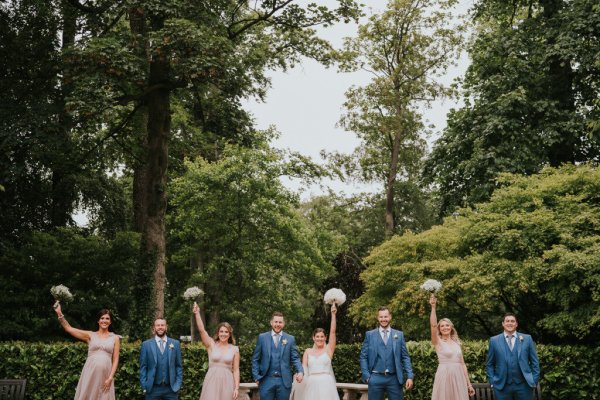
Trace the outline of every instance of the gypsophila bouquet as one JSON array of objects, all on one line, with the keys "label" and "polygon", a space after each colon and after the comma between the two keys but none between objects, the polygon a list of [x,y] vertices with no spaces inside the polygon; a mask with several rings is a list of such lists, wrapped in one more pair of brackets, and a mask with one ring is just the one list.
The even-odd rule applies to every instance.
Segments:
[{"label": "gypsophila bouquet", "polygon": [[189,301],[195,301],[203,294],[204,294],[203,290],[195,286],[193,287],[187,288],[183,295],[183,298]]},{"label": "gypsophila bouquet", "polygon": [[337,306],[341,305],[346,301],[346,297],[345,293],[341,290],[336,288],[332,288],[327,291],[324,296],[324,302],[327,304],[331,305],[336,304]]},{"label": "gypsophila bouquet", "polygon": [[441,282],[438,281],[433,279],[428,279],[420,286],[421,288],[422,289],[430,293],[436,293],[440,290],[441,290],[442,286]]},{"label": "gypsophila bouquet", "polygon": [[61,284],[62,285],[52,286],[50,290],[50,291],[56,301],[58,301],[67,302],[73,300],[73,296],[70,291],[69,288]]}]

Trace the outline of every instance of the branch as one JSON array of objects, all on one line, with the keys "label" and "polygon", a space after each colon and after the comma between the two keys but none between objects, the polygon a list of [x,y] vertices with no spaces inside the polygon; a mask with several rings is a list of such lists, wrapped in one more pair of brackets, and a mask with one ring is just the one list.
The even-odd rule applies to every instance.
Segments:
[{"label": "branch", "polygon": [[133,95],[126,95],[118,97],[116,100],[119,105],[125,105],[132,101],[141,101],[147,96],[154,91],[163,89],[172,90],[177,88],[181,88],[186,86],[186,84],[183,80],[178,82],[170,83],[161,83],[153,85],[148,87],[141,93]]},{"label": "branch", "polygon": [[81,3],[77,0],[67,0],[67,2],[77,9],[86,13],[97,14],[102,13],[106,11],[114,5],[118,5],[122,4],[124,0],[114,3],[107,2],[104,6],[100,7],[91,7]]},{"label": "branch", "polygon": [[111,138],[115,136],[122,131],[123,127],[124,129],[134,116],[139,108],[143,105],[140,101],[132,110],[121,122],[121,123],[116,126],[111,130],[108,133],[105,137],[101,139],[88,151],[78,160],[77,165],[82,164],[98,147]]},{"label": "branch", "polygon": [[[234,22],[229,26],[227,28],[229,39],[233,39],[252,27],[261,22],[268,20],[272,16],[278,11],[284,8],[294,0],[288,0],[278,6],[273,5],[272,9],[268,12],[259,16],[258,18],[252,19],[247,19]],[[234,32],[232,28],[240,24],[244,24],[241,28]]]}]

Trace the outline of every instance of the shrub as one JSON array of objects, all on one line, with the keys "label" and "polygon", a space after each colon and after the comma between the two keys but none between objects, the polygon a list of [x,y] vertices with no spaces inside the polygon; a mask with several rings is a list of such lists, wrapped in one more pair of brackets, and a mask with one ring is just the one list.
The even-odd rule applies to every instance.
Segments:
[{"label": "shrub", "polygon": [[[0,346],[0,378],[16,379],[21,378],[27,379],[27,398],[32,400],[43,399],[64,399],[73,398],[78,379],[87,354],[86,344],[59,343],[49,344],[17,342],[2,342]],[[594,373],[597,361],[600,357],[600,350],[596,347],[543,345],[539,344],[538,349],[542,373],[541,384],[545,400],[600,399],[597,389],[600,385],[598,375]],[[408,347],[415,375],[415,388],[406,396],[407,400],[429,400],[437,363],[435,351],[428,342],[409,342]],[[140,399],[141,393],[138,375],[139,367],[139,342],[121,344],[120,363],[115,379],[118,399]],[[208,367],[206,352],[200,344],[183,345],[184,383],[180,395],[181,400],[195,400],[199,398],[203,379]],[[334,359],[334,370],[338,382],[360,383],[359,353],[361,344],[338,345]],[[487,341],[467,341],[462,346],[472,382],[485,382],[485,363],[487,351]],[[241,364],[241,382],[251,382],[251,360],[254,344],[240,346]]]}]

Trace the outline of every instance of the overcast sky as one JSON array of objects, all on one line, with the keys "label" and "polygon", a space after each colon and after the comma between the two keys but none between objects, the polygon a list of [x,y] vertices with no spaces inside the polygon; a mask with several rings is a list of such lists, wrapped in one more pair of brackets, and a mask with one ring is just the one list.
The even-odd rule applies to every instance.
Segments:
[{"label": "overcast sky", "polygon": [[[320,150],[350,153],[357,145],[358,141],[355,135],[335,126],[343,112],[344,93],[353,85],[360,86],[367,85],[373,75],[363,71],[352,73],[339,73],[335,67],[326,68],[312,60],[305,60],[302,64],[287,72],[271,72],[272,86],[265,102],[261,103],[251,100],[245,103],[245,107],[253,114],[258,129],[264,129],[271,125],[275,126],[282,136],[272,144],[277,148],[288,148],[311,157],[316,161],[320,160]],[[445,127],[446,115],[450,108],[458,106],[455,102],[447,100],[443,102],[436,102],[431,109],[425,111],[426,119],[435,126],[438,133]],[[341,24],[320,31],[321,36],[328,40],[336,47],[341,47],[343,37],[356,36],[357,24]],[[382,187],[372,187],[340,182],[327,182],[327,185],[336,191],[342,191],[349,194],[367,190],[382,190]],[[449,70],[444,82],[451,83],[455,77],[462,76],[468,64],[467,55],[463,54],[458,66]],[[283,181],[290,189],[301,192],[303,199],[322,192],[319,187],[304,188],[297,182]],[[388,2],[383,0],[369,0],[364,2],[376,12],[381,12]],[[472,6],[473,0],[461,0],[454,12],[464,14]],[[321,0],[320,3],[332,7],[336,5],[336,0]],[[427,139],[431,143],[436,137]]]}]

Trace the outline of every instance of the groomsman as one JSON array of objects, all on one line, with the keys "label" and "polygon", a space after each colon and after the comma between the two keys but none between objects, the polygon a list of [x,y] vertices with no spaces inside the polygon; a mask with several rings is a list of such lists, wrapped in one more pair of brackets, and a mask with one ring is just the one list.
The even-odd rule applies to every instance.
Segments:
[{"label": "groomsman", "polygon": [[274,312],[270,322],[272,330],[259,335],[256,346],[252,358],[252,372],[253,378],[259,386],[260,400],[289,400],[292,384],[292,372],[291,367],[293,366],[297,372],[296,377],[297,382],[301,382],[303,378],[303,369],[294,337],[283,331],[285,325],[285,321],[282,313]]},{"label": "groomsman", "polygon": [[[378,312],[377,319],[379,324],[378,328],[367,332],[362,347],[360,355],[360,363],[363,382],[368,383],[368,400],[383,400],[386,391],[389,400],[403,400],[403,394],[402,385],[405,384],[405,389],[410,390],[413,386],[413,376],[412,366],[402,331],[391,328],[392,315],[387,307],[381,307]],[[404,381],[403,371],[406,375],[406,381]]]},{"label": "groomsman", "polygon": [[177,340],[167,337],[167,324],[165,319],[159,318],[154,321],[153,327],[154,337],[142,343],[140,357],[140,382],[146,400],[177,400],[179,391],[182,385],[183,371],[180,344]]},{"label": "groomsman", "polygon": [[490,338],[486,367],[487,377],[494,391],[497,400],[532,400],[534,389],[539,381],[540,371],[538,358],[535,345],[530,335],[522,333],[516,331],[518,324],[516,316],[511,313],[506,313],[502,323],[504,329],[503,333]]}]

